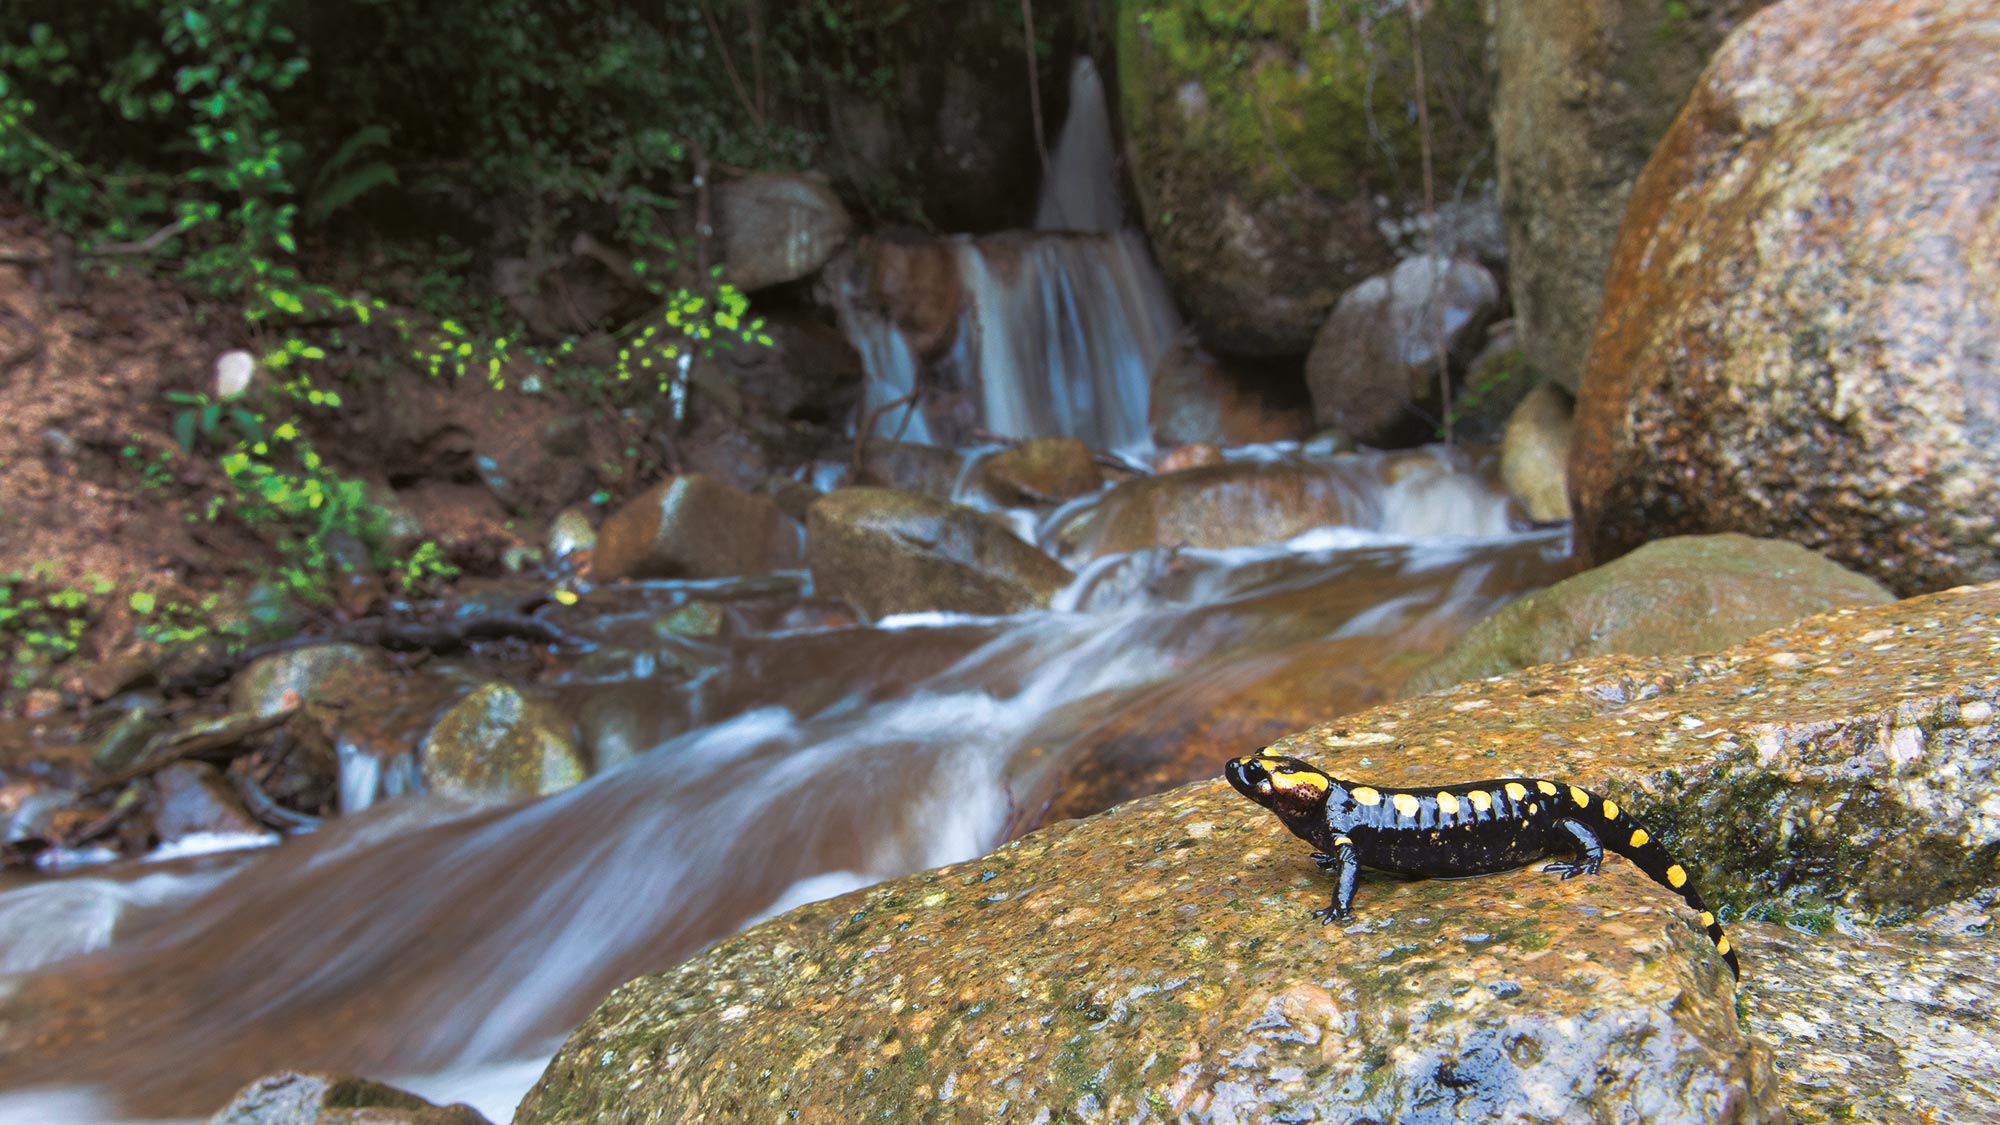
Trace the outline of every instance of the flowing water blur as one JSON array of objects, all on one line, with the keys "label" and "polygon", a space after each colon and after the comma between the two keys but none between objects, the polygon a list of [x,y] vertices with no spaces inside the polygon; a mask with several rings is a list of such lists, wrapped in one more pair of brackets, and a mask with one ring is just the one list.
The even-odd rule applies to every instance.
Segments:
[{"label": "flowing water blur", "polygon": [[[377,1074],[460,1074],[544,1053],[615,984],[672,964],[747,923],[803,902],[990,851],[1067,762],[1081,733],[1160,689],[1216,676],[1302,644],[1357,640],[1376,662],[1434,648],[1510,597],[1553,580],[1567,564],[1563,533],[1413,539],[1394,529],[1326,529],[1262,548],[1180,553],[1169,571],[1128,555],[1087,571],[1057,610],[1000,619],[923,619],[744,639],[715,676],[672,682],[599,673],[562,686],[568,707],[629,712],[621,729],[670,729],[693,713],[705,719],[575,789],[526,805],[479,809],[420,796],[397,799],[261,855],[216,857],[178,874],[139,869],[33,884],[0,893],[0,943],[15,968],[41,969],[10,984],[0,1020],[38,1025],[39,1050],[0,1061],[0,1085],[103,1084],[146,1113],[212,1110],[240,1082],[270,1069],[307,1066]],[[1470,531],[1489,532],[1503,502],[1483,481],[1444,473],[1423,489],[1458,511],[1470,486],[1487,498]],[[1424,523],[1421,498],[1374,504]],[[777,648],[797,651],[781,675],[764,675]],[[1119,564],[1145,571],[1143,583],[1110,579]],[[1316,703],[1330,717],[1355,704],[1332,696]],[[89,955],[58,964],[65,943]]]}]

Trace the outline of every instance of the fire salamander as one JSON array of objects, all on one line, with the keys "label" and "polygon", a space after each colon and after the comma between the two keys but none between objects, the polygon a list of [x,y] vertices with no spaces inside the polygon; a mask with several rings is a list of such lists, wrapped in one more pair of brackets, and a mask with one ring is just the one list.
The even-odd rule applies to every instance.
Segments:
[{"label": "fire salamander", "polygon": [[1238,792],[1273,812],[1294,833],[1318,849],[1312,859],[1338,880],[1332,904],[1313,913],[1323,924],[1350,917],[1360,866],[1415,876],[1440,877],[1473,876],[1517,868],[1561,852],[1574,858],[1551,863],[1544,869],[1566,879],[1578,874],[1598,874],[1605,847],[1628,858],[1652,879],[1679,893],[1694,910],[1733,974],[1740,978],[1738,959],[1714,915],[1705,906],[1685,868],[1649,837],[1648,831],[1615,802],[1573,786],[1540,779],[1512,778],[1448,786],[1425,792],[1388,790],[1339,780],[1298,759],[1262,753],[1232,759],[1224,774]]}]

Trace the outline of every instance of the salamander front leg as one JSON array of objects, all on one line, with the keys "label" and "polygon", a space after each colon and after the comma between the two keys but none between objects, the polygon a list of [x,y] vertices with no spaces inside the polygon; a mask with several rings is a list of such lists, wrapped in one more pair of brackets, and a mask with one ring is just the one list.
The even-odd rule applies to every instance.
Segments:
[{"label": "salamander front leg", "polygon": [[1555,827],[1560,829],[1571,839],[1578,857],[1575,861],[1559,861],[1548,864],[1543,871],[1558,875],[1561,879],[1566,880],[1578,874],[1598,875],[1602,863],[1603,851],[1600,839],[1591,828],[1574,819],[1564,819],[1557,822]]},{"label": "salamander front leg", "polygon": [[1351,905],[1358,881],[1359,863],[1351,841],[1345,836],[1335,839],[1333,853],[1314,853],[1314,859],[1321,869],[1336,876],[1335,896],[1329,907],[1312,912],[1324,925],[1351,917]]}]

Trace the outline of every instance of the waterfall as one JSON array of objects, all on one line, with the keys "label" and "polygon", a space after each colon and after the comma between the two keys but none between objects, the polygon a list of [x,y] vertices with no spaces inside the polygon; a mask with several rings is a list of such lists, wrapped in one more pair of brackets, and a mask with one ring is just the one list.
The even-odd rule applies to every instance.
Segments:
[{"label": "waterfall", "polygon": [[1055,147],[1038,207],[1036,230],[947,240],[955,266],[932,283],[959,287],[948,303],[957,310],[944,347],[927,356],[898,320],[896,304],[910,295],[875,291],[865,245],[836,280],[836,305],[843,330],[862,356],[868,380],[863,419],[921,387],[926,394],[920,410],[905,424],[899,411],[883,414],[873,432],[886,437],[902,426],[905,440],[966,444],[979,429],[1010,438],[1065,435],[1137,459],[1152,449],[1147,416],[1151,373],[1180,331],[1171,298],[1140,232],[1125,223],[1119,198],[1115,147],[1102,84],[1091,60],[1081,57],[1072,69],[1070,112]]}]

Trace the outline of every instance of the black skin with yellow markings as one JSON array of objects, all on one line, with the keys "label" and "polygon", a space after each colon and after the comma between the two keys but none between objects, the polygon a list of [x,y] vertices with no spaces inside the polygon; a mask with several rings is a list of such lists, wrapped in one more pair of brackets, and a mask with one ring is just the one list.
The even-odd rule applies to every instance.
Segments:
[{"label": "black skin with yellow markings", "polygon": [[1544,779],[1507,778],[1426,789],[1384,789],[1336,779],[1299,759],[1262,753],[1233,759],[1224,774],[1237,791],[1273,812],[1292,832],[1315,847],[1314,861],[1337,880],[1331,906],[1313,913],[1324,923],[1349,918],[1360,866],[1414,876],[1461,877],[1511,870],[1559,854],[1569,856],[1544,868],[1562,878],[1598,873],[1606,848],[1626,857],[1648,876],[1678,893],[1697,913],[1732,973],[1740,978],[1740,964],[1723,931],[1701,899],[1685,869],[1652,838],[1644,826],[1614,802],[1577,787]]}]

